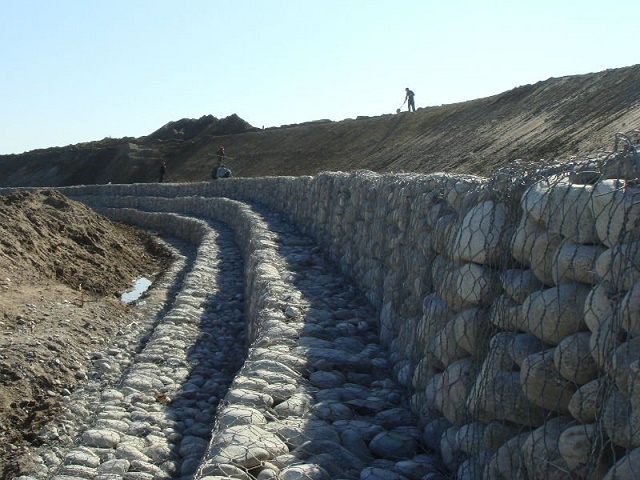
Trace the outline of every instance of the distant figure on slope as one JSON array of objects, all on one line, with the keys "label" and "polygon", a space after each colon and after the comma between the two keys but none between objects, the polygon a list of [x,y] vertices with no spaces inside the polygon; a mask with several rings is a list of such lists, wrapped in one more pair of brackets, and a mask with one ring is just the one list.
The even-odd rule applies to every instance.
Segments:
[{"label": "distant figure on slope", "polygon": [[163,183],[164,177],[167,171],[166,161],[162,159],[160,169],[159,183]]},{"label": "distant figure on slope", "polygon": [[224,146],[220,146],[218,150],[217,150],[215,154],[218,158],[218,163],[222,162],[226,156]]},{"label": "distant figure on slope", "polygon": [[414,92],[407,87],[408,88],[405,88],[406,93],[405,100],[407,103],[408,107],[408,111],[411,112],[411,111],[415,112],[414,93]]}]

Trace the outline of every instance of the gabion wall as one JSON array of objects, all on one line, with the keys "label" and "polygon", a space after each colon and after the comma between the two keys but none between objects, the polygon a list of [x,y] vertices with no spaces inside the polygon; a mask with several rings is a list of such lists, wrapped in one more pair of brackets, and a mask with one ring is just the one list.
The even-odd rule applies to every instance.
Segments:
[{"label": "gabion wall", "polygon": [[65,188],[70,196],[164,196],[187,202],[189,196],[218,196],[262,203],[284,214],[303,231],[315,237],[337,264],[358,284],[379,314],[380,338],[392,353],[394,375],[410,394],[413,409],[420,419],[426,443],[440,453],[449,470],[461,478],[602,478],[613,479],[640,478],[640,188],[638,184],[640,158],[632,144],[615,153],[562,165],[524,165],[517,162],[487,178],[455,175],[375,174],[371,172],[325,173],[312,177],[229,179],[190,185],[118,185]]}]

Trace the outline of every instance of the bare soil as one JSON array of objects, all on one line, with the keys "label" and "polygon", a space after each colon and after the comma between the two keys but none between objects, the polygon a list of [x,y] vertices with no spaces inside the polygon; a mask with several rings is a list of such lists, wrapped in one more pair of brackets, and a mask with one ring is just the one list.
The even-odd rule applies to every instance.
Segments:
[{"label": "bare soil", "polygon": [[[444,172],[487,176],[512,161],[537,162],[542,159],[560,161],[613,148],[615,133],[631,131],[640,127],[640,65],[589,74],[552,78],[489,97],[444,105],[434,105],[429,91],[416,91],[417,111],[395,113],[396,104],[389,107],[389,114],[372,117],[356,117],[340,121],[316,120],[301,124],[262,129],[253,127],[235,114],[220,120],[210,115],[195,119],[184,119],[169,123],[146,137],[109,139],[64,147],[39,150],[18,155],[0,155],[0,186],[61,186],[79,184],[158,182],[162,160],[167,164],[166,182],[208,181],[215,162],[214,153],[223,145],[234,176],[245,177],[313,175],[323,171],[351,171],[364,169],[382,173],[395,172],[435,173]],[[404,99],[404,85],[398,93]]]},{"label": "bare soil", "polygon": [[29,445],[37,442],[37,431],[58,409],[63,395],[73,391],[76,383],[84,378],[90,361],[88,354],[96,344],[111,338],[117,329],[126,328],[131,308],[120,300],[121,294],[131,289],[132,282],[143,276],[152,280],[162,273],[170,258],[149,235],[129,227],[111,222],[88,208],[52,190],[14,193],[0,198],[0,349],[0,478],[11,478],[19,473],[18,459]]}]

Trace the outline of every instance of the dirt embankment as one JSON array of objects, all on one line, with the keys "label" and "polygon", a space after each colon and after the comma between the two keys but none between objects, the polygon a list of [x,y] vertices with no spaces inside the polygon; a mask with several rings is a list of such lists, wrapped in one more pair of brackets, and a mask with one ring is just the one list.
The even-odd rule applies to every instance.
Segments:
[{"label": "dirt embankment", "polygon": [[38,441],[37,432],[59,407],[63,391],[72,391],[87,369],[90,359],[87,354],[98,343],[111,342],[115,331],[126,326],[129,308],[120,301],[120,294],[130,289],[132,281],[142,276],[152,279],[161,273],[169,260],[167,254],[153,242],[151,236],[131,228],[116,224],[54,191],[17,192],[0,198],[0,333],[0,478],[12,478],[21,469],[17,459],[29,444]]},{"label": "dirt embankment", "polygon": [[[364,169],[380,172],[437,172],[468,173],[487,176],[496,169],[514,160],[563,159],[596,151],[612,149],[614,134],[640,128],[640,65],[590,74],[553,78],[530,85],[522,86],[495,96],[455,104],[423,107],[414,112],[345,120],[339,122],[321,121],[264,130],[252,127],[235,115],[220,120],[208,115],[196,120],[183,119],[168,124],[146,137],[105,140],[81,145],[35,151],[20,155],[0,155],[0,186],[57,186],[74,184],[152,182],[158,181],[160,162],[166,160],[168,168],[167,181],[207,181],[214,162],[213,153],[223,144],[230,158],[228,162],[235,176],[311,175],[323,171],[348,171]],[[420,99],[429,99],[429,92],[420,92]]]}]

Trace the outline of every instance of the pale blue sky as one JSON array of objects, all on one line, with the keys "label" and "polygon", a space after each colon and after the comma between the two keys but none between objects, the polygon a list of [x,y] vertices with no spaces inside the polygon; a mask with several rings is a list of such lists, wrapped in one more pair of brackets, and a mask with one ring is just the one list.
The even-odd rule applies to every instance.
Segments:
[{"label": "pale blue sky", "polygon": [[499,0],[312,0],[0,0],[0,155],[115,137],[146,135],[170,121],[212,114],[219,119],[235,113],[257,128],[322,119],[336,120],[393,113],[403,103],[405,86],[415,90],[417,107],[440,105],[484,97],[553,77],[594,72],[640,63],[635,32],[638,0],[541,0],[537,1]]}]

